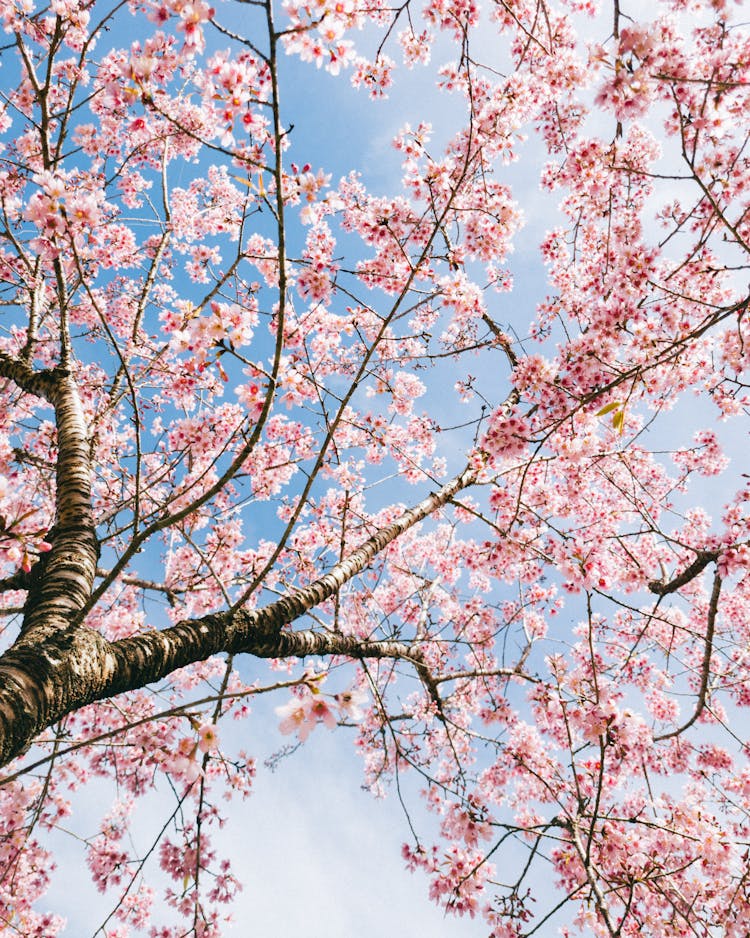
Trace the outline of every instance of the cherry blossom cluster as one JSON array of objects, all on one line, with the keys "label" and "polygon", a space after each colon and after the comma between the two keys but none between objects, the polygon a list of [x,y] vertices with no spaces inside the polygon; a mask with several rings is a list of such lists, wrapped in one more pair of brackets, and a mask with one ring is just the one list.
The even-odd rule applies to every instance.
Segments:
[{"label": "cherry blossom cluster", "polygon": [[329,697],[321,692],[319,685],[313,677],[303,684],[300,694],[275,710],[280,719],[279,728],[282,734],[295,734],[303,743],[318,724],[322,724],[333,730],[342,719],[356,721],[362,718],[362,707],[367,697],[362,691],[355,689],[335,694]]}]

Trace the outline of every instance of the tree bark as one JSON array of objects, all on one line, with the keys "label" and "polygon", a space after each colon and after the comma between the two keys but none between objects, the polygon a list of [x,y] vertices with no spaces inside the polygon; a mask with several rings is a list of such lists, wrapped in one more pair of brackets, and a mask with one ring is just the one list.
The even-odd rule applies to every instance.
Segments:
[{"label": "tree bark", "polygon": [[[398,536],[446,504],[456,494],[476,481],[476,471],[468,467],[438,490],[380,530],[318,580],[258,610],[233,609],[181,622],[160,632],[156,630],[110,643],[90,628],[73,624],[83,591],[74,592],[89,577],[89,562],[95,567],[95,553],[89,542],[91,532],[86,522],[76,528],[66,515],[65,525],[72,532],[63,539],[55,538],[55,548],[61,558],[53,569],[55,589],[48,588],[49,566],[41,572],[40,599],[34,606],[35,628],[25,629],[16,644],[0,658],[0,766],[23,753],[41,731],[84,705],[159,681],[177,669],[220,653],[247,653],[263,658],[316,655],[343,655],[355,658],[399,657],[412,661],[417,668],[423,667],[418,647],[399,641],[367,642],[337,633],[287,630],[286,626],[338,592],[344,584],[360,572]],[[69,479],[70,498],[83,498],[84,486],[77,475]],[[73,598],[63,596],[71,583]],[[46,602],[46,618],[37,611]],[[76,541],[74,530],[80,531],[83,542]]]},{"label": "tree bark", "polygon": [[32,581],[28,592],[21,635],[39,642],[52,632],[69,628],[91,595],[99,553],[91,502],[91,480],[90,447],[85,419],[75,380],[66,369],[52,371],[53,381],[47,395],[55,410],[58,451],[56,469],[56,515],[54,528],[46,535],[52,549],[40,559],[32,573]]}]

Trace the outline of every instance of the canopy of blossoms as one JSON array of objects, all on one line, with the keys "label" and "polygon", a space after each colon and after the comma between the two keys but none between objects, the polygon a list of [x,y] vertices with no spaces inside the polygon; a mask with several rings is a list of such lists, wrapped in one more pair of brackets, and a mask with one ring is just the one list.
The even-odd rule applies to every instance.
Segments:
[{"label": "canopy of blossoms", "polygon": [[[430,895],[450,913],[482,917],[492,938],[546,935],[746,938],[750,930],[750,768],[744,707],[750,703],[750,549],[745,445],[750,345],[747,274],[750,239],[750,34],[739,6],[726,1],[410,0],[395,8],[380,0],[225,0],[214,9],[202,0],[1,0],[0,99],[0,629],[0,933],[53,938],[65,922],[44,900],[54,862],[49,838],[74,828],[89,782],[111,786],[111,809],[79,835],[79,855],[113,912],[85,927],[109,938],[219,938],[239,886],[231,861],[214,846],[219,826],[252,787],[256,755],[234,721],[252,721],[255,696],[274,693],[281,756],[326,727],[354,740],[368,788],[378,795],[411,772],[435,821],[430,839],[405,829],[404,863],[428,875]],[[326,136],[331,166],[313,162],[322,142],[294,129],[314,102],[287,79],[292,66],[315,87],[359,88],[356,153],[378,129],[378,108],[419,70],[436,88],[392,141],[400,171],[385,186]],[[158,796],[164,819],[146,843],[130,834],[143,800]],[[532,244],[525,218],[545,219]]]}]

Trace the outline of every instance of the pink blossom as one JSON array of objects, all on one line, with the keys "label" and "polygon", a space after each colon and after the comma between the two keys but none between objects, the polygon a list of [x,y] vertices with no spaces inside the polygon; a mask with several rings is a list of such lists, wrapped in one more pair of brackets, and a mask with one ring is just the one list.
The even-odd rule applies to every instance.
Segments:
[{"label": "pink blossom", "polygon": [[198,731],[198,749],[204,753],[217,749],[219,745],[219,737],[217,729],[213,723],[209,724],[204,723],[199,726]]},{"label": "pink blossom", "polygon": [[330,705],[323,696],[318,693],[307,692],[300,698],[294,697],[286,704],[276,708],[276,712],[280,719],[279,729],[285,736],[295,732],[301,741],[305,741],[311,732],[320,721],[332,730],[337,724],[337,719]]}]

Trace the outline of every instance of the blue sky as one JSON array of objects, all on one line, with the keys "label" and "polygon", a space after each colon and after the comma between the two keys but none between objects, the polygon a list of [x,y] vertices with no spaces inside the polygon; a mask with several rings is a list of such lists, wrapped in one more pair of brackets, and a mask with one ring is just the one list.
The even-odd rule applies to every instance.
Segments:
[{"label": "blue sky", "polygon": [[[220,835],[212,838],[220,854],[231,856],[233,869],[245,886],[233,908],[234,926],[223,931],[226,938],[376,938],[429,935],[433,938],[479,938],[488,932],[479,919],[447,917],[428,899],[426,878],[406,872],[400,857],[400,846],[408,836],[408,825],[393,793],[382,801],[361,790],[361,767],[345,730],[331,732],[319,727],[301,749],[282,761],[274,773],[259,764],[253,795],[245,803],[233,802],[228,812],[228,823]],[[111,901],[97,893],[89,881],[78,845],[62,835],[56,836],[58,869],[43,906],[67,917],[66,937],[89,938],[111,908]],[[231,727],[232,735],[241,737],[241,744],[260,756],[288,740],[276,734],[274,725],[253,717]],[[108,807],[113,790],[93,784],[85,790],[86,809],[79,802],[75,827],[83,832],[88,814],[90,831]],[[135,829],[135,841],[142,847],[164,822],[164,804],[152,797],[141,806]],[[407,797],[416,825],[423,830],[430,827],[414,790]],[[222,731],[225,738],[231,728],[227,723]],[[158,874],[151,880],[158,889]]]}]

